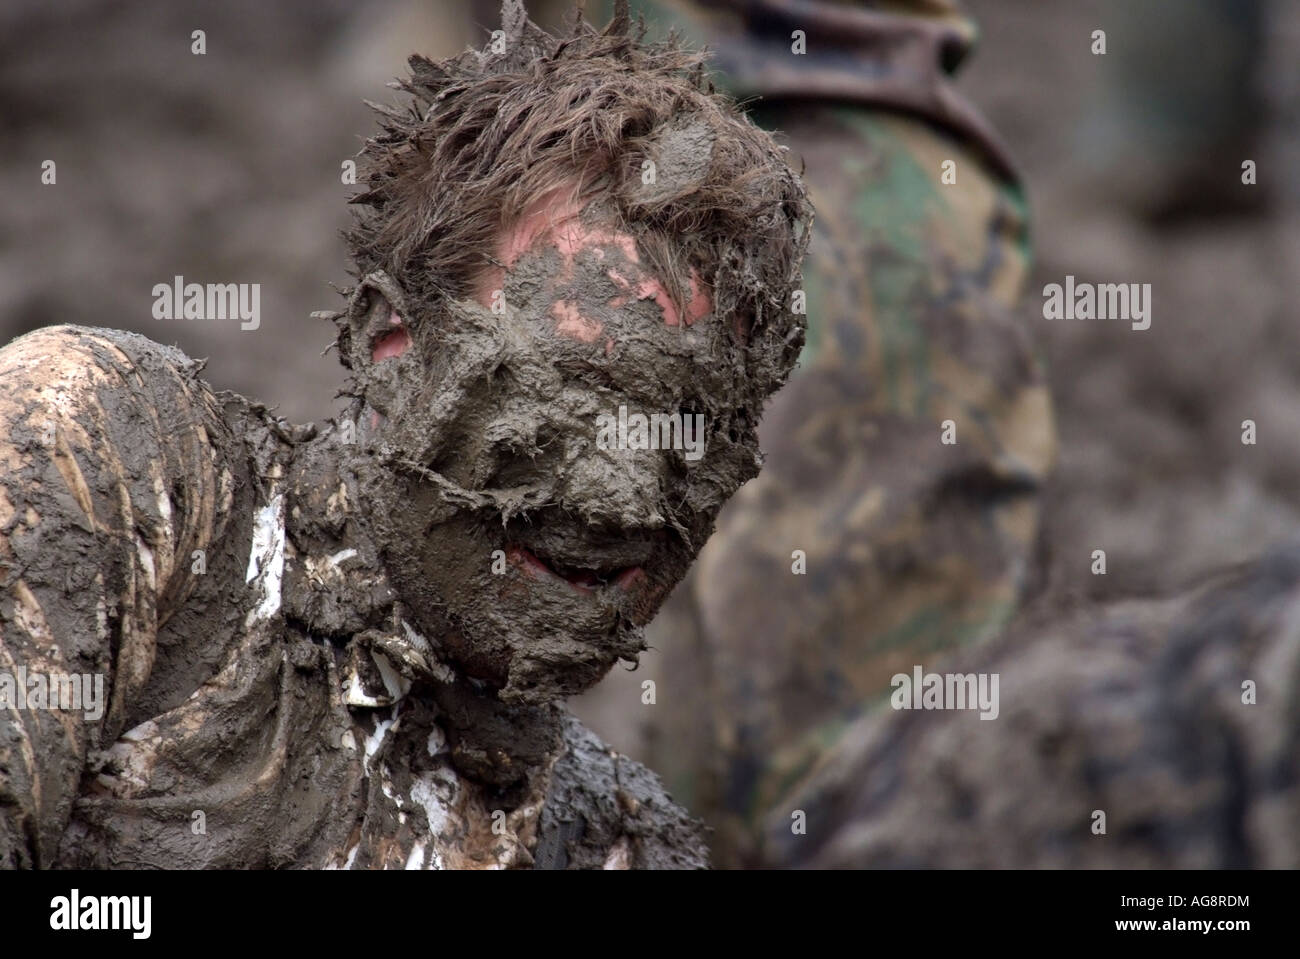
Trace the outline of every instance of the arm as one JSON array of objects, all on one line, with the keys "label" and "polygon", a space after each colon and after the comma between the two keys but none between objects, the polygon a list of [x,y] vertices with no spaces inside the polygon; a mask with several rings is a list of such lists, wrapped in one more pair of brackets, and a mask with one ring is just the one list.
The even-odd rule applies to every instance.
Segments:
[{"label": "arm", "polygon": [[[131,335],[66,326],[35,331],[0,351],[0,548],[0,868],[52,866],[90,754],[109,745],[129,724],[132,703],[151,676],[159,624],[192,587],[189,556],[204,545],[218,494],[201,406],[211,399],[193,378],[199,368],[175,352]],[[84,676],[82,709],[60,710],[25,701],[36,676]],[[29,689],[16,689],[21,677]]]}]

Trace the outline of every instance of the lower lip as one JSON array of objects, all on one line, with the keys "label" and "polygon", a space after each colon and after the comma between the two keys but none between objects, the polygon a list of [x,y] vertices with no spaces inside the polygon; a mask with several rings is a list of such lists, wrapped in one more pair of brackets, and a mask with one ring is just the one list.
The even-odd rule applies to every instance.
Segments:
[{"label": "lower lip", "polygon": [[626,569],[615,577],[614,584],[625,590],[629,590],[636,584],[644,580],[646,576],[643,568],[639,566],[635,566]]}]

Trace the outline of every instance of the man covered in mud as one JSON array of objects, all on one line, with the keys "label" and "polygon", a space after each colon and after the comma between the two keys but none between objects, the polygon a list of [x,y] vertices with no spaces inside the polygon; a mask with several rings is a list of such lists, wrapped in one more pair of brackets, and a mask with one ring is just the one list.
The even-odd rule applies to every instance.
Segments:
[{"label": "man covered in mud", "polygon": [[[359,280],[335,321],[351,415],[325,428],[291,426],[240,395],[213,392],[198,377],[202,365],[137,335],[74,326],[39,330],[0,350],[5,395],[0,437],[0,670],[106,676],[103,716],[8,706],[0,712],[0,863],[7,867],[648,867],[706,865],[702,832],[645,769],[611,752],[559,705],[644,647],[640,631],[704,544],[721,504],[758,471],[757,420],[764,401],[784,381],[803,343],[802,319],[790,308],[813,211],[776,143],[714,92],[696,54],[633,37],[625,9],[600,33],[575,18],[571,37],[550,37],[507,1],[502,32],[487,48],[438,63],[412,57],[406,109],[382,109],[381,132],[366,143],[363,211],[349,236]],[[705,422],[704,456],[597,444],[597,420],[621,409]]]}]

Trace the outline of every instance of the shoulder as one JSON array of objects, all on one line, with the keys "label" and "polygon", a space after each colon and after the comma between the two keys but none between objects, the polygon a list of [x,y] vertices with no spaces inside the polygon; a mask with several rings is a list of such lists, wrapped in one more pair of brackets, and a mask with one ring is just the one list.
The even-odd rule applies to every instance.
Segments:
[{"label": "shoulder", "polygon": [[[0,348],[0,381],[6,386],[0,398],[0,446],[9,450],[10,466],[27,459],[34,466],[52,462],[83,500],[93,491],[106,498],[104,513],[83,502],[92,524],[120,513],[118,492],[106,492],[120,486],[134,501],[157,499],[162,480],[198,476],[217,467],[215,449],[228,447],[233,437],[217,398],[199,376],[204,365],[178,350],[134,333],[98,328],[62,325],[35,330]],[[45,449],[50,456],[32,456]]]},{"label": "shoulder", "polygon": [[177,348],[163,345],[139,334],[112,329],[62,324],[37,329],[17,338],[0,349],[0,368],[13,371],[44,364],[51,370],[61,370],[70,364],[100,368],[110,368],[117,365],[162,364],[174,367],[179,371],[197,373],[203,364],[189,358]]},{"label": "shoulder", "polygon": [[94,419],[94,412],[118,394],[130,404],[161,403],[188,405],[206,391],[197,378],[203,366],[174,347],[164,346],[138,334],[99,328],[63,325],[38,329],[16,339],[0,349],[0,379],[6,384],[5,407],[0,413],[0,420],[12,429],[15,420],[38,414],[55,419]]},{"label": "shoulder", "polygon": [[669,796],[658,776],[639,763],[617,753],[574,718],[567,717],[564,735],[565,751],[554,767],[550,788],[540,818],[535,856],[537,869],[587,868],[703,869],[709,867],[706,827]]}]

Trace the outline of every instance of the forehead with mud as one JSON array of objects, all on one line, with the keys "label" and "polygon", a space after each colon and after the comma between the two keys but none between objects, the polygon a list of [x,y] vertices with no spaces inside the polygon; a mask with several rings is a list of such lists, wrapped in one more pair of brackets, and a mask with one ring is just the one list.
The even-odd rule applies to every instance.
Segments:
[{"label": "forehead with mud", "polygon": [[[520,219],[540,196],[575,179],[609,207],[680,312],[689,300],[688,265],[708,284],[718,315],[743,317],[749,339],[748,372],[762,394],[783,383],[802,346],[802,323],[790,306],[813,213],[803,186],[770,134],[757,128],[728,98],[713,93],[700,55],[666,45],[644,44],[626,35],[627,23],[598,35],[582,29],[561,41],[525,24],[529,43],[507,45],[506,55],[474,52],[437,64],[413,57],[411,78],[401,87],[415,99],[410,112],[381,111],[382,134],[368,141],[363,154],[368,190],[356,198],[359,222],[348,234],[360,276],[382,269],[408,292],[416,323],[425,311],[440,315],[446,301],[471,298],[479,276],[498,255],[499,229]],[[532,59],[545,54],[543,67]]]}]

